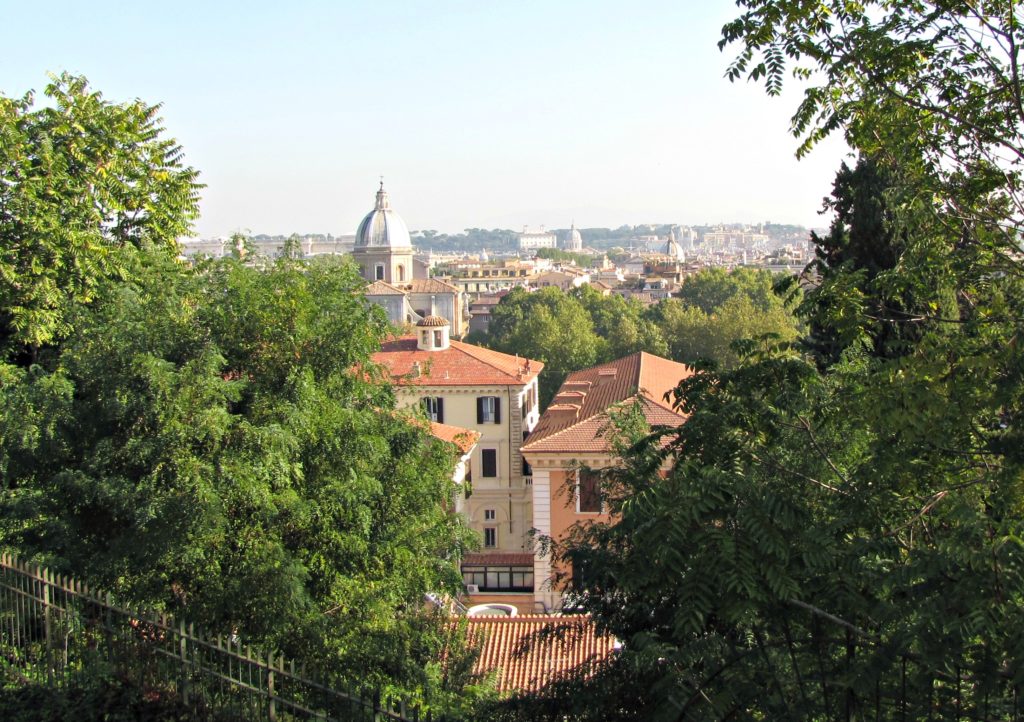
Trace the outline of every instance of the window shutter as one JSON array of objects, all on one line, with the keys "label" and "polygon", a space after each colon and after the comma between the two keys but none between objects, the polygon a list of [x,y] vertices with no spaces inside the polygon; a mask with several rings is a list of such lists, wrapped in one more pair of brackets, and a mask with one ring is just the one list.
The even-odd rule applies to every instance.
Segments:
[{"label": "window shutter", "polygon": [[501,424],[501,401],[500,397],[494,397],[494,422]]},{"label": "window shutter", "polygon": [[477,401],[477,423],[479,424],[483,423],[483,407],[484,401],[483,397],[478,397],[476,401]]},{"label": "window shutter", "polygon": [[441,397],[436,397],[437,423],[444,423],[444,399]]}]

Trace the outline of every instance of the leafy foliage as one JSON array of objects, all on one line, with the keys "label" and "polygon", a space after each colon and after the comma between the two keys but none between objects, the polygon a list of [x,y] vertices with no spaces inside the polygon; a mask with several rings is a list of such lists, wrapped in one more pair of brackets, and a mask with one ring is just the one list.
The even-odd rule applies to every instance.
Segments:
[{"label": "leafy foliage", "polygon": [[348,263],[299,264],[284,260],[261,271],[230,260],[185,275],[176,265],[155,261],[132,271],[139,283],[120,285],[101,307],[81,308],[54,372],[8,368],[3,400],[4,540],[57,567],[77,573],[133,602],[175,612],[216,633],[233,633],[367,684],[397,684],[422,694],[438,694],[443,686],[442,651],[450,640],[446,620],[423,608],[424,593],[455,589],[459,580],[454,560],[468,536],[458,519],[444,508],[452,493],[452,452],[420,427],[393,413],[393,395],[366,364],[388,327],[379,310],[361,300],[359,276]]},{"label": "leafy foliage", "polygon": [[605,493],[616,522],[581,527],[556,551],[563,562],[585,562],[585,586],[570,599],[623,641],[623,650],[596,681],[564,693],[561,707],[581,719],[604,715],[602,689],[626,689],[611,717],[642,719],[1006,719],[1017,715],[1024,676],[1024,544],[1020,410],[1024,395],[1024,372],[1017,347],[1024,310],[1024,280],[1019,261],[1020,108],[1018,11],[1007,3],[846,2],[798,3],[781,0],[741,0],[743,15],[723,29],[723,44],[742,43],[729,76],[764,80],[768,93],[777,94],[790,62],[797,78],[814,81],[792,122],[803,152],[837,128],[861,155],[856,168],[842,167],[828,203],[836,218],[827,237],[816,237],[819,284],[805,295],[796,312],[810,334],[794,343],[742,344],[737,365],[723,370],[704,369],[681,384],[676,400],[691,416],[679,430],[638,438],[606,480]]},{"label": "leafy foliage", "polygon": [[0,96],[0,352],[14,355],[24,363],[36,359],[39,348],[59,341],[72,331],[70,315],[74,306],[94,302],[108,281],[124,279],[132,268],[131,256],[143,249],[177,255],[177,238],[189,232],[198,210],[197,172],[183,164],[182,151],[173,139],[163,138],[158,107],[140,101],[114,105],[89,88],[84,78],[65,74],[54,78],[45,91],[50,105],[34,111],[31,92],[18,100]]}]

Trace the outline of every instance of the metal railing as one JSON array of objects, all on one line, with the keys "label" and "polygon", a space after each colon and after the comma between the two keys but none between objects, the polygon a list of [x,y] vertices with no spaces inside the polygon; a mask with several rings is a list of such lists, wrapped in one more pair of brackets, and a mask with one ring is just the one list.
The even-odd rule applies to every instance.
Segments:
[{"label": "metal railing", "polygon": [[294,720],[410,722],[445,719],[398,699],[385,699],[378,693],[362,693],[339,689],[311,678],[281,655],[252,649],[235,636],[203,637],[193,626],[161,614],[133,612],[115,605],[110,594],[96,591],[77,580],[57,575],[42,567],[21,562],[11,554],[1,554],[0,559],[0,673],[23,681],[61,687],[73,676],[99,661],[113,666],[120,678],[133,681],[150,696],[170,698],[198,713],[225,712],[242,718],[282,722]]}]

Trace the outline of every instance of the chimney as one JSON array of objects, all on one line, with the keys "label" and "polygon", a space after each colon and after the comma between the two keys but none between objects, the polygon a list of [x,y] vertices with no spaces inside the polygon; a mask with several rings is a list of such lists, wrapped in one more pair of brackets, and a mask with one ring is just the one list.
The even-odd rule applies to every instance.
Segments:
[{"label": "chimney", "polygon": [[549,406],[545,413],[552,415],[557,424],[575,421],[579,417],[580,406],[568,403],[560,403]]}]

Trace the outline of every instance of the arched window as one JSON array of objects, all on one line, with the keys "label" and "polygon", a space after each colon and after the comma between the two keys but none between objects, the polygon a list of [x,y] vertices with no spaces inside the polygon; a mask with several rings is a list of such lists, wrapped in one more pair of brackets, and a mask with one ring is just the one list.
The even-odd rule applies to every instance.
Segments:
[{"label": "arched window", "polygon": [[404,282],[405,278],[405,270],[404,265],[397,265],[397,280],[400,282]]}]

